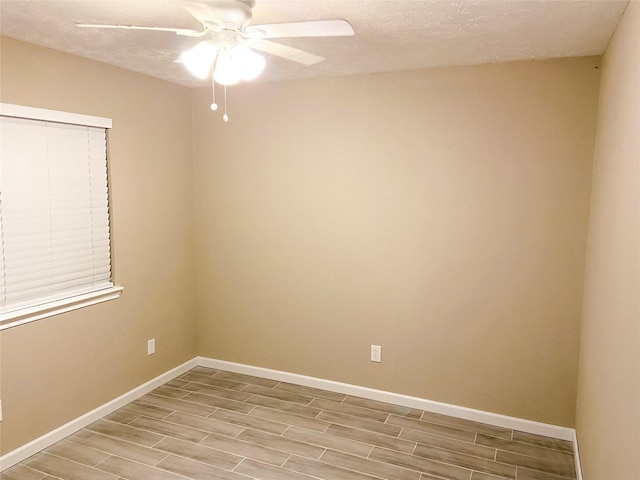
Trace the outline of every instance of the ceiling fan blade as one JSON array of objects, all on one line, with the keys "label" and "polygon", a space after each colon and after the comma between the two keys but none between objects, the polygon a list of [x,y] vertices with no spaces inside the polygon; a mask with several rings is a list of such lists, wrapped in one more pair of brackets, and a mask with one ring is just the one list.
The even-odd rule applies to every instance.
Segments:
[{"label": "ceiling fan blade", "polygon": [[115,29],[141,30],[156,31],[161,31],[172,32],[178,35],[193,37],[201,37],[206,34],[206,30],[199,32],[195,30],[189,29],[159,27],[153,27],[133,25],[120,25],[98,24],[76,24],[77,27],[86,28]]},{"label": "ceiling fan blade", "polygon": [[353,36],[355,33],[353,27],[345,20],[338,19],[334,20],[329,20],[307,21],[283,23],[256,25],[246,27],[245,32],[249,38],[276,38],[299,37],[321,37],[344,36]]},{"label": "ceiling fan blade", "polygon": [[259,39],[247,41],[247,45],[252,48],[296,62],[305,65],[313,65],[323,61],[324,58],[299,49],[271,41]]}]

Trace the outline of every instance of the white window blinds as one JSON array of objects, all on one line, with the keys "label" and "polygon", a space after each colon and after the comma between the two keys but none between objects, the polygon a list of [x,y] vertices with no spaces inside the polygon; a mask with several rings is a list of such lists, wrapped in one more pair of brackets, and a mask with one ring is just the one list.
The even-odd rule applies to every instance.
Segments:
[{"label": "white window blinds", "polygon": [[106,128],[5,115],[4,108],[0,122],[0,315],[57,302],[112,287],[106,145]]}]

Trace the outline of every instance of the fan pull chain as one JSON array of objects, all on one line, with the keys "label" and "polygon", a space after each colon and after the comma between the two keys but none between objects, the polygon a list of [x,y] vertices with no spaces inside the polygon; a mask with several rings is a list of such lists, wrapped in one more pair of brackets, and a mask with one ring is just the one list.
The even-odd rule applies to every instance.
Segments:
[{"label": "fan pull chain", "polygon": [[211,79],[212,77],[212,97],[211,110],[214,111],[218,109],[218,106],[215,100],[215,84],[213,68],[212,66]]},{"label": "fan pull chain", "polygon": [[224,85],[224,111],[223,120],[227,123],[229,119],[227,113],[227,87],[228,86]]}]

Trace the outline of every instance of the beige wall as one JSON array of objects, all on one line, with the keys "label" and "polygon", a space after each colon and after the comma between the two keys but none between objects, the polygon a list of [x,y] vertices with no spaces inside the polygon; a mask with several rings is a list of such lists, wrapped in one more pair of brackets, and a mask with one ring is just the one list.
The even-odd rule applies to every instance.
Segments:
[{"label": "beige wall", "polygon": [[[198,307],[198,350],[200,355],[326,378],[564,426],[574,425],[580,318],[599,74],[597,57],[534,62],[523,62],[229,88],[229,124],[209,110],[210,90],[198,89],[193,93]],[[383,345],[383,364],[369,362],[369,344]]]},{"label": "beige wall", "polygon": [[[0,95],[3,102],[109,117],[114,120],[110,136],[111,188],[114,251],[117,283],[126,288],[120,299],[1,332],[1,377],[4,418],[2,425],[2,453],[7,452],[104,403],[196,355],[194,282],[195,276],[192,141],[190,93],[187,89],[105,65],[3,38],[1,54],[2,81]],[[156,337],[157,354],[146,356],[146,341]]]},{"label": "beige wall", "polygon": [[[122,70],[2,38],[0,101],[112,117],[115,124],[110,137],[114,234],[117,280],[126,290],[119,300],[1,332],[0,381],[5,416],[0,433],[1,453],[8,452],[198,354],[378,388],[569,427],[574,424],[580,319],[599,75],[597,58],[523,62],[229,88],[229,124],[209,110],[209,89],[190,90]],[[582,357],[580,425],[590,421],[599,402],[593,394],[602,383],[588,384],[600,346]],[[598,213],[593,214],[589,272],[607,258],[593,239]],[[597,431],[581,428],[589,458],[598,459]],[[584,329],[583,350],[600,334],[601,322],[594,316]],[[606,276],[592,275],[584,310],[589,318],[589,292],[598,292]],[[610,147],[601,123],[599,164],[609,160]],[[383,345],[383,364],[368,362],[370,343]],[[608,172],[601,166],[594,185],[606,198]],[[156,337],[158,354],[146,357],[146,339]],[[611,84],[618,67],[605,66]],[[197,214],[193,209],[193,173]]]},{"label": "beige wall", "polygon": [[631,2],[604,56],[595,155],[581,345],[577,416],[577,430],[585,480],[627,480],[640,478],[640,2]]}]

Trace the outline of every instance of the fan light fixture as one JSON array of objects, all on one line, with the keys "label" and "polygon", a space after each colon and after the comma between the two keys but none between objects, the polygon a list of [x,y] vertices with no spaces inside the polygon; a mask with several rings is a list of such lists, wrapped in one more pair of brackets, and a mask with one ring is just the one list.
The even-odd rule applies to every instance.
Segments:
[{"label": "fan light fixture", "polygon": [[213,100],[210,108],[215,111],[218,107],[215,101],[215,83],[225,86],[225,112],[223,116],[224,122],[229,121],[226,112],[226,86],[237,84],[240,80],[251,81],[258,77],[264,69],[266,61],[264,57],[258,54],[243,44],[236,44],[231,47],[224,47],[220,50],[208,41],[202,41],[189,50],[182,53],[180,58],[187,69],[198,78],[205,79],[211,71],[212,79],[212,92]]},{"label": "fan light fixture", "polygon": [[222,118],[227,122],[226,107],[226,87],[242,81],[249,81],[259,77],[265,66],[265,59],[253,50],[266,53],[292,61],[305,66],[311,66],[323,61],[323,57],[271,40],[281,38],[314,37],[340,37],[351,36],[355,34],[353,27],[345,19],[324,19],[270,24],[252,25],[252,10],[257,0],[219,0],[210,2],[189,2],[184,8],[202,25],[199,30],[178,27],[122,24],[99,24],[77,23],[77,27],[93,29],[113,29],[155,32],[168,32],[180,36],[194,38],[209,37],[180,55],[180,60],[193,75],[201,79],[206,79],[210,74],[213,88],[211,109],[216,110],[218,106],[215,100],[215,82],[224,86],[225,98],[225,113]]},{"label": "fan light fixture", "polygon": [[181,60],[187,69],[195,76],[202,79],[206,79],[208,76],[212,65],[216,58],[217,52],[217,48],[211,43],[207,41],[201,41],[189,50],[182,53],[180,57]]},{"label": "fan light fixture", "polygon": [[208,41],[202,41],[191,49],[183,53],[180,58],[187,69],[194,75],[202,79],[207,78],[215,61],[214,77],[216,82],[223,85],[233,85],[242,80],[248,81],[253,80],[261,74],[266,64],[264,57],[258,54],[243,44],[237,44],[230,48],[225,48],[220,51]]},{"label": "fan light fixture", "polygon": [[216,63],[214,74],[215,81],[220,84],[225,85],[233,85],[239,82],[240,80],[249,81],[253,80],[261,74],[265,66],[265,58],[256,53],[243,44],[239,44],[228,50],[224,50],[219,53]]}]

